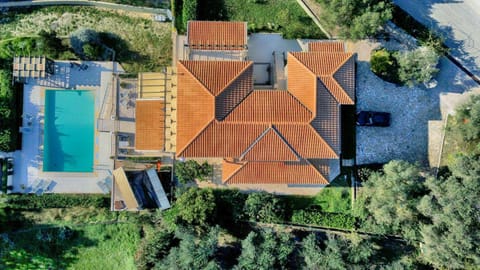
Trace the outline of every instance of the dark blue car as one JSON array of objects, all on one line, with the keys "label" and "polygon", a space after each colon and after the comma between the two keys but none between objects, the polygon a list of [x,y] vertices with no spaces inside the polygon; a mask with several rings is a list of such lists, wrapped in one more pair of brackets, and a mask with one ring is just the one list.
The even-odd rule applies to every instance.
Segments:
[{"label": "dark blue car", "polygon": [[390,126],[390,113],[386,112],[365,111],[361,111],[357,113],[357,125],[362,126],[371,126],[386,127]]}]

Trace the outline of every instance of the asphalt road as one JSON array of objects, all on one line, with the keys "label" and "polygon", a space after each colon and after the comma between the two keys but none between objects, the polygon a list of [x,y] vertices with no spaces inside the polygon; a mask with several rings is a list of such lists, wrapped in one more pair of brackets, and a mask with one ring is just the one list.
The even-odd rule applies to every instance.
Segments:
[{"label": "asphalt road", "polygon": [[480,0],[394,0],[395,3],[416,19],[428,27],[440,32],[444,36],[446,45],[451,48],[451,55],[457,59],[468,70],[478,77],[480,77]]}]

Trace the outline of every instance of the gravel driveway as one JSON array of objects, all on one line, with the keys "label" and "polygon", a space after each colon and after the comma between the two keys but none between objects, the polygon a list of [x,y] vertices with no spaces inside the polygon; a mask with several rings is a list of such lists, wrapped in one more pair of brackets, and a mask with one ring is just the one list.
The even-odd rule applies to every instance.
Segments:
[{"label": "gravel driveway", "polygon": [[[395,159],[400,159],[428,165],[428,121],[441,120],[440,105],[440,96],[447,93],[461,93],[475,85],[470,79],[447,59],[441,58],[440,71],[437,77],[438,83],[437,87],[430,89],[419,87],[410,88],[406,87],[398,87],[379,78],[370,71],[369,57],[371,49],[381,45],[382,44],[362,41],[353,45],[351,49],[358,53],[357,62],[357,111],[364,110],[391,112],[391,127],[357,127],[357,164],[382,163]],[[397,44],[388,43],[382,45],[391,48],[401,46]]]}]

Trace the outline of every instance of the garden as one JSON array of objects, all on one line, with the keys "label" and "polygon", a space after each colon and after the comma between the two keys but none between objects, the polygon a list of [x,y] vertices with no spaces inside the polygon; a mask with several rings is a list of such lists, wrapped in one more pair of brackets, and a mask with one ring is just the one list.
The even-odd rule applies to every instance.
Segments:
[{"label": "garden", "polygon": [[283,37],[287,39],[304,38],[321,39],[326,37],[299,5],[295,0],[250,0],[246,1],[226,0],[209,0],[205,1],[189,0],[175,0],[173,5],[173,11],[175,18],[175,27],[179,33],[185,33],[186,27],[188,20],[216,20],[239,21],[246,21],[248,24],[248,29],[249,33],[262,32],[269,32],[282,33]]}]

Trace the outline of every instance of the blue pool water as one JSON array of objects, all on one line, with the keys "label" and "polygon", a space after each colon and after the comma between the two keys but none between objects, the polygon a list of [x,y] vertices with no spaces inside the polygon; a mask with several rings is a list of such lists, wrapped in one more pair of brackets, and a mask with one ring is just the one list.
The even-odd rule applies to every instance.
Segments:
[{"label": "blue pool water", "polygon": [[93,172],[94,150],[94,109],[95,99],[93,91],[75,90],[45,90],[45,97],[44,145],[43,164],[43,171],[68,172]]}]

